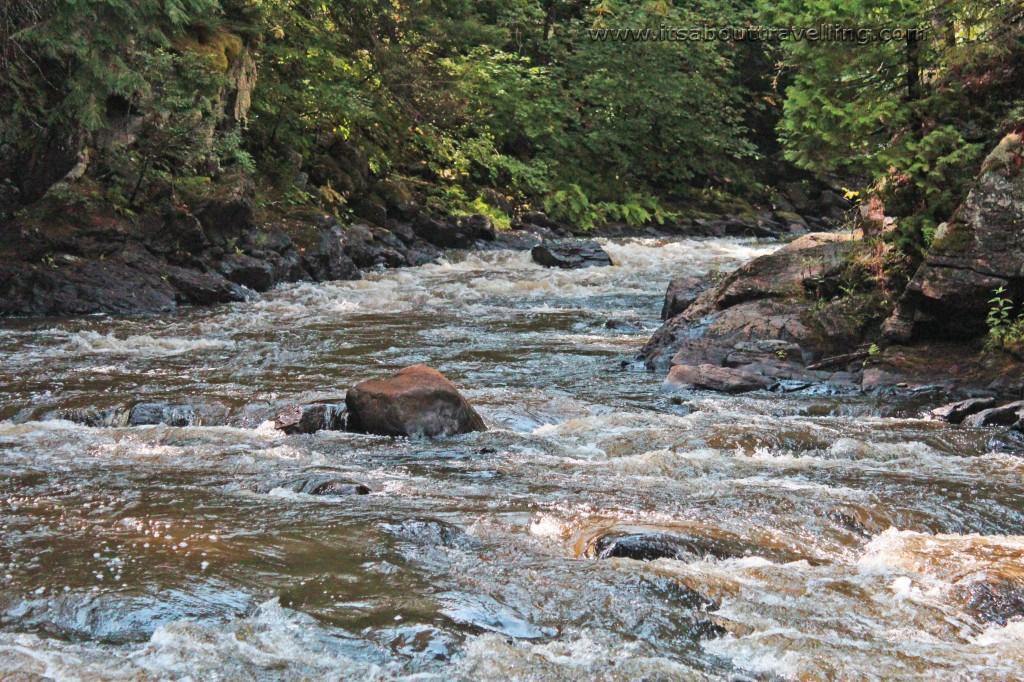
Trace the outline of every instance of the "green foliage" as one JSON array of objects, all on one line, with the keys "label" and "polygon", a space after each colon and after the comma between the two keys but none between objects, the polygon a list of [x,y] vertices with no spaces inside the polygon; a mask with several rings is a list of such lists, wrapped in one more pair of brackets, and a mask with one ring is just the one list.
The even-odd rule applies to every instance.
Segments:
[{"label": "green foliage", "polygon": [[888,214],[906,218],[891,239],[909,254],[925,247],[937,224],[948,218],[963,198],[986,149],[1020,121],[1019,70],[1022,42],[1019,0],[996,0],[979,4],[970,0],[952,0],[938,4],[921,0],[786,0],[764,5],[771,23],[811,27],[827,22],[874,31],[873,37],[892,29],[918,29],[918,35],[904,39],[831,42],[790,41],[782,44],[784,63],[792,75],[779,132],[788,159],[809,170],[858,177],[884,199]]},{"label": "green foliage", "polygon": [[986,320],[989,331],[988,340],[986,346],[988,350],[1000,350],[1019,355],[1024,354],[1024,311],[1015,317],[1013,317],[1014,305],[1012,300],[1004,296],[1006,289],[1002,286],[993,291],[993,298],[989,299],[990,309]]},{"label": "green foliage", "polygon": [[[764,138],[782,109],[778,132],[787,159],[813,172],[841,177],[882,197],[890,214],[902,218],[890,240],[902,253],[917,254],[962,198],[992,137],[1021,122],[1020,76],[1023,53],[1018,0],[925,2],[921,0],[697,0],[690,2],[603,0],[412,0],[21,0],[0,5],[0,180],[17,177],[19,161],[40,156],[38,149],[86,146],[99,139],[88,171],[103,182],[108,201],[127,215],[166,187],[201,189],[191,178],[215,179],[229,169],[260,175],[278,203],[307,203],[342,212],[362,198],[380,199],[382,187],[398,176],[439,212],[484,212],[502,226],[518,211],[541,205],[556,218],[586,229],[610,220],[639,226],[672,218],[665,206],[688,204],[735,212],[764,195],[774,164],[759,164],[777,140]],[[593,27],[657,32],[663,27],[754,25],[807,27],[830,23],[867,29],[918,28],[926,31],[918,41],[820,42],[628,41],[592,39]],[[256,58],[259,76],[246,126],[224,115],[233,71],[243,56]],[[512,198],[498,210],[480,199],[495,193]],[[136,129],[131,136],[110,135],[127,119]]]},{"label": "green foliage", "polygon": [[453,215],[468,215],[479,214],[486,215],[497,229],[506,230],[511,229],[511,217],[506,213],[500,209],[485,202],[482,197],[478,197],[461,208],[455,209],[451,211]]},{"label": "green foliage", "polygon": [[[609,219],[637,224],[666,218],[650,196],[682,196],[688,187],[742,188],[747,180],[742,161],[755,153],[742,124],[743,93],[731,68],[731,47],[712,43],[604,43],[587,38],[585,30],[613,11],[616,26],[624,28],[694,23],[711,14],[725,20],[739,15],[734,5],[754,4],[706,0],[684,9],[664,3],[587,3],[527,0],[480,3],[457,2],[392,4],[359,0],[345,4],[307,0],[264,0],[259,3],[265,39],[249,148],[299,152],[304,158],[314,185],[328,184],[347,198],[367,191],[378,181],[396,174],[423,178],[431,207],[463,211],[484,188],[512,195],[519,206],[542,203],[568,221],[585,226]],[[262,168],[276,168],[273,159],[262,159]],[[641,73],[658,76],[637,83]]]}]

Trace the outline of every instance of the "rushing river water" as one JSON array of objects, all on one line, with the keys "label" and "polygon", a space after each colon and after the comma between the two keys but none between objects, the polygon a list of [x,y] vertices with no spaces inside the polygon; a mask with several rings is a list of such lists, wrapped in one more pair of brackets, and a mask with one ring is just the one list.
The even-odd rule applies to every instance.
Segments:
[{"label": "rushing river water", "polygon": [[[675,402],[660,390],[661,377],[627,364],[657,324],[661,298],[671,276],[727,270],[778,245],[736,240],[686,241],[626,240],[605,245],[618,266],[574,271],[543,270],[521,251],[455,255],[438,265],[374,274],[359,282],[286,285],[254,301],[154,318],[2,322],[0,338],[0,677],[92,680],[379,679],[589,679],[1008,680],[1024,677],[1024,622],[983,622],[971,586],[982,580],[1024,581],[1024,453],[998,432],[945,426],[920,419],[923,405],[858,395],[697,394]],[[267,422],[277,409],[297,402],[338,396],[350,385],[419,362],[437,367],[459,386],[489,424],[489,432],[436,441],[406,441],[334,432],[285,437]],[[221,406],[222,426],[93,428],[47,418],[73,408],[106,408],[138,400],[201,400]],[[589,558],[587,549],[603,532],[675,531],[746,548],[740,557],[649,561]],[[251,487],[274,479],[324,471],[367,484],[373,494],[334,499]]]}]

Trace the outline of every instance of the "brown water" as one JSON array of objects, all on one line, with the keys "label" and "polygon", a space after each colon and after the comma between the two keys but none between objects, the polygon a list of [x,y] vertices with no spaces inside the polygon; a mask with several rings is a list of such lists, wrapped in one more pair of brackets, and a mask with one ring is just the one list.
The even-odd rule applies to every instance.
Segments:
[{"label": "brown water", "polygon": [[[1024,581],[1024,447],[1000,432],[941,426],[918,418],[929,398],[901,402],[859,395],[757,394],[740,398],[697,393],[678,406],[659,390],[662,377],[624,366],[654,328],[668,278],[733,267],[777,245],[752,242],[631,240],[606,245],[618,266],[569,272],[542,270],[524,252],[456,255],[440,265],[377,274],[359,282],[282,287],[256,301],[150,319],[2,322],[0,345],[0,672],[67,680],[574,679],[1010,680],[1024,677],[1024,622],[985,623],[970,606],[970,587],[981,580]],[[461,386],[492,428],[486,433],[430,442],[400,441],[340,433],[284,437],[265,422],[279,406],[339,394],[354,383],[417,362],[429,362]],[[70,408],[115,406],[135,400],[214,400],[227,426],[92,428],[45,418]],[[712,538],[746,549],[740,558],[651,561],[588,558],[586,550],[601,533],[645,529]],[[330,499],[287,492],[251,493],[253,484],[322,470],[368,484],[373,495]],[[437,536],[427,520],[451,523],[466,534]],[[636,324],[634,333],[604,328],[609,318]]]}]

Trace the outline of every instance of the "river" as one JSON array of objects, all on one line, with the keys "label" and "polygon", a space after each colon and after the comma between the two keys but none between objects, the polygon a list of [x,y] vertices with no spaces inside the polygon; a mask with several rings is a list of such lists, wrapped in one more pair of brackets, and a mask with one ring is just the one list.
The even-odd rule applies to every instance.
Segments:
[{"label": "river", "polygon": [[[1024,581],[1024,452],[998,431],[952,427],[924,420],[925,400],[821,393],[669,396],[661,392],[661,378],[629,362],[656,326],[665,285],[672,276],[728,270],[779,245],[756,241],[629,239],[605,244],[617,266],[569,271],[543,270],[523,252],[454,253],[438,264],[371,274],[360,281],[282,286],[253,301],[148,318],[3,321],[0,337],[0,679],[121,680],[351,679],[582,680],[1010,680],[1024,676],[1024,621],[992,622],[978,616],[978,581]],[[337,432],[284,436],[268,420],[283,405],[341,395],[349,386],[421,361],[437,368],[461,388],[489,425],[489,432],[433,441],[396,440]],[[202,426],[90,427],[51,417],[69,409],[114,407],[137,400],[187,401],[204,399],[224,417]],[[591,557],[594,540],[607,532],[679,532],[743,548],[736,556],[644,561]],[[330,472],[371,487],[370,495],[329,498],[253,486],[312,472]]]}]

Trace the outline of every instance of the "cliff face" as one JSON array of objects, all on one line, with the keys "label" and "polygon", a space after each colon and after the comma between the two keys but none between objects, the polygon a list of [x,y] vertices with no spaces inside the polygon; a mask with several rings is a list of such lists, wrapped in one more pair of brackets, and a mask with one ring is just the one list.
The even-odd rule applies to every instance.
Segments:
[{"label": "cliff face", "polygon": [[893,315],[886,323],[884,329],[887,339],[900,342],[931,338],[966,339],[983,336],[987,332],[986,319],[994,289],[1004,287],[1007,298],[1019,302],[1024,299],[1024,178],[1019,136],[1009,135],[983,164],[983,170],[967,198],[946,226],[939,231],[923,263],[906,289]]}]

